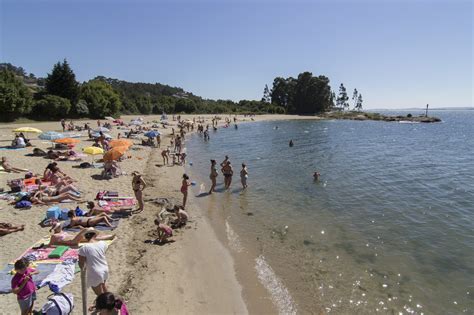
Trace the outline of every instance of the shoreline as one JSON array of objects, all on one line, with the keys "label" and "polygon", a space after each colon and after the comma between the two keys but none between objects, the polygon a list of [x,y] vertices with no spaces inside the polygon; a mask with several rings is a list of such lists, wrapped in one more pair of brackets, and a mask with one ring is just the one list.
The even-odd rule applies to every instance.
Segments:
[{"label": "shoreline", "polygon": [[[137,314],[149,312],[148,307],[155,301],[161,301],[157,307],[167,309],[171,313],[182,313],[200,310],[204,313],[217,312],[224,313],[275,312],[272,303],[262,303],[262,296],[266,292],[260,289],[260,298],[254,301],[252,296],[242,296],[246,286],[253,287],[256,277],[248,284],[237,280],[236,271],[237,267],[225,243],[221,242],[218,235],[203,211],[197,206],[191,193],[189,197],[190,204],[190,220],[189,227],[177,231],[175,238],[175,242],[164,246],[146,245],[144,241],[151,238],[150,233],[154,228],[152,220],[159,208],[146,200],[152,198],[165,197],[180,203],[182,196],[179,189],[183,167],[155,167],[157,163],[161,164],[161,156],[158,149],[140,146],[135,146],[130,152],[132,159],[127,159],[120,163],[122,168],[128,175],[135,169],[150,176],[150,187],[145,190],[145,211],[123,220],[113,233],[118,236],[107,252],[110,274],[107,285],[111,292],[118,293],[125,297],[131,310]],[[0,262],[3,266],[20,255],[23,251],[37,241],[39,237],[48,235],[48,229],[40,227],[37,223],[43,219],[48,206],[35,206],[28,210],[15,209],[2,200],[0,204],[0,221],[26,225],[25,230],[2,237]],[[110,190],[119,191],[121,195],[133,196],[130,183],[131,177],[127,175],[110,180],[95,180],[93,175],[101,172],[97,169],[81,169],[73,168],[74,162],[60,162],[59,166],[69,175],[78,180],[78,186],[86,200],[93,200],[97,190]],[[1,155],[9,158],[14,166],[27,168],[36,173],[41,173],[49,160],[37,157],[25,157],[32,149],[28,148],[23,150],[4,150]],[[16,312],[18,308],[15,295],[10,294],[0,296],[0,311],[9,313]],[[14,128],[29,124],[0,124],[0,144],[8,145],[12,137]],[[63,290],[74,295],[76,305],[82,304],[79,274],[76,279]],[[281,115],[264,115],[255,117],[255,121],[291,119],[318,119],[314,117],[304,117]],[[48,131],[61,129],[59,122],[39,122],[32,126]],[[36,309],[41,308],[50,292],[46,289],[37,291],[38,299],[35,305]],[[35,147],[45,149],[51,142],[39,140],[36,135],[29,135]],[[6,188],[7,179],[18,178],[24,174],[2,174],[0,187]],[[162,134],[162,145],[168,144],[171,127],[159,129]],[[83,136],[76,150],[91,144]],[[140,288],[145,283],[150,283],[144,294],[139,294]],[[158,279],[152,280],[149,274],[156,275],[158,271],[164,272]],[[146,121],[159,120],[159,116],[144,116]],[[88,304],[92,303],[93,291],[88,289]],[[114,128],[110,134],[114,137],[122,130]],[[156,299],[156,293],[161,291],[164,298]],[[80,306],[75,308],[73,314],[80,314]],[[192,115],[182,115],[183,119],[197,117]],[[64,207],[76,207],[74,204],[60,204]],[[159,179],[157,183],[153,183],[151,176]],[[245,121],[240,120],[238,124],[251,121],[248,117]],[[93,127],[97,121],[87,120]],[[209,119],[212,115],[198,115]],[[126,116],[125,121],[137,116]],[[83,159],[90,162],[90,155]]]}]

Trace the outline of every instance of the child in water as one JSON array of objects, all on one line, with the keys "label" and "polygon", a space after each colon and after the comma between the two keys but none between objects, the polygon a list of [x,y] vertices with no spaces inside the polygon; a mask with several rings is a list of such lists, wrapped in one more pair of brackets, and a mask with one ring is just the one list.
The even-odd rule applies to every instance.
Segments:
[{"label": "child in water", "polygon": [[245,189],[249,186],[247,184],[248,172],[246,166],[246,164],[242,163],[242,168],[240,172],[240,176],[243,189]]}]

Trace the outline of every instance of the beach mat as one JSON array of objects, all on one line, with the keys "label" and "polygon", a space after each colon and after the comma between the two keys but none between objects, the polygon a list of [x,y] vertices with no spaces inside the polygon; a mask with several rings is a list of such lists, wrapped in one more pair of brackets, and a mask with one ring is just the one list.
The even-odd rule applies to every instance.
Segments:
[{"label": "beach mat", "polygon": [[[11,280],[13,275],[9,274],[14,267],[13,265],[6,265],[0,272],[0,294],[6,294],[11,293]],[[56,264],[40,264],[34,267],[34,268],[38,270],[39,274],[33,276],[33,280],[36,286],[39,286],[42,281],[49,275],[53,272],[56,267]]]}]

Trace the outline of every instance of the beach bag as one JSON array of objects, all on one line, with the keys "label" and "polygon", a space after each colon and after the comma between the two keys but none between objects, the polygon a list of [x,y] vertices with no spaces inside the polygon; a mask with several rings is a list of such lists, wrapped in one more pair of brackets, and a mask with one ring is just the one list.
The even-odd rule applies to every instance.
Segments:
[{"label": "beach bag", "polygon": [[15,204],[15,208],[21,208],[26,209],[31,208],[32,204],[30,201],[22,200],[24,201],[20,201]]},{"label": "beach bag", "polygon": [[46,216],[47,219],[59,219],[61,216],[61,210],[58,206],[54,206],[47,209]]},{"label": "beach bag", "polygon": [[62,220],[66,220],[70,217],[68,217],[69,209],[61,209],[60,211],[60,215],[59,219]]},{"label": "beach bag", "polygon": [[44,304],[41,310],[41,314],[46,315],[64,315],[71,314],[74,307],[74,299],[72,294],[68,293],[58,293],[48,297],[48,301]]},{"label": "beach bag", "polygon": [[87,162],[84,162],[80,164],[79,167],[80,168],[88,168],[92,167],[91,163]]},{"label": "beach bag", "polygon": [[77,206],[75,210],[75,215],[78,216],[84,216],[85,214],[85,212]]},{"label": "beach bag", "polygon": [[27,172],[25,175],[25,179],[29,179],[33,177],[33,173],[31,172]]},{"label": "beach bag", "polygon": [[7,182],[7,185],[10,187],[12,192],[20,192],[24,186],[23,181],[23,179],[16,179],[12,180],[8,180]]}]

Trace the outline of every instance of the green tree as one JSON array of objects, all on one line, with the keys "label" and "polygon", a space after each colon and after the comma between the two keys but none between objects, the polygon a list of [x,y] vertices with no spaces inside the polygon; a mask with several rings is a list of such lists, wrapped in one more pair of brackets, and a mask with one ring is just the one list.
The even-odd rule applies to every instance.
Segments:
[{"label": "green tree", "polygon": [[51,119],[56,119],[65,117],[71,109],[71,104],[69,100],[55,95],[45,95],[41,100],[37,101],[33,109],[34,118]]},{"label": "green tree", "polygon": [[32,95],[21,79],[17,78],[13,72],[4,68],[5,69],[0,70],[0,120],[5,121],[11,121],[30,112],[32,103]]},{"label": "green tree", "polygon": [[346,89],[342,83],[341,84],[339,88],[339,93],[336,99],[336,106],[341,109],[343,110],[349,107],[348,101],[349,99],[347,95]]},{"label": "green tree", "polygon": [[270,91],[267,84],[265,84],[265,86],[262,99],[260,100],[263,102],[267,103],[271,103],[271,96]]},{"label": "green tree", "polygon": [[273,86],[271,92],[271,103],[284,108],[289,113],[295,113],[296,109],[293,102],[293,98],[295,90],[296,82],[294,78],[290,77],[286,79],[281,77],[274,78]]},{"label": "green tree", "polygon": [[64,59],[63,63],[57,62],[53,67],[52,72],[48,74],[45,83],[46,94],[56,95],[68,99],[72,104],[76,104],[78,99],[79,91],[79,87],[78,83],[75,78],[75,74],[70,67],[66,59]]},{"label": "green tree", "polygon": [[81,98],[87,102],[90,116],[96,118],[102,118],[106,116],[113,116],[119,112],[121,108],[121,101],[118,94],[115,92],[109,84],[103,81],[97,80],[92,80],[83,85],[81,91]]},{"label": "green tree", "polygon": [[76,114],[80,117],[87,117],[89,114],[89,110],[88,105],[86,101],[82,99],[80,99],[76,105],[75,108]]},{"label": "green tree", "polygon": [[353,105],[354,105],[354,109],[356,109],[357,100],[358,96],[358,92],[357,89],[354,89],[352,97]]},{"label": "green tree", "polygon": [[361,111],[362,109],[362,104],[363,102],[362,95],[359,93],[357,100],[357,102],[355,108],[356,110]]}]

